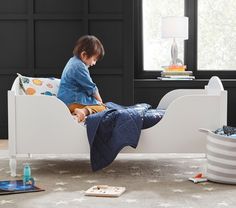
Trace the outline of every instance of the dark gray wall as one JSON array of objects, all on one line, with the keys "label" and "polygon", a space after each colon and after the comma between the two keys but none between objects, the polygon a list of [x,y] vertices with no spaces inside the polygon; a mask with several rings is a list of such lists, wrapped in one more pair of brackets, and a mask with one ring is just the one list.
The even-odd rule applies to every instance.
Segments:
[{"label": "dark gray wall", "polygon": [[[184,82],[169,82],[153,80],[135,80],[134,77],[134,10],[134,0],[0,0],[0,81],[1,85],[0,90],[1,103],[0,114],[0,138],[7,138],[7,91],[11,86],[17,72],[30,76],[51,76],[60,77],[65,64],[72,55],[72,51],[74,44],[78,37],[85,34],[92,34],[96,36],[103,42],[106,53],[104,59],[91,69],[92,76],[99,88],[104,101],[111,101],[126,105],[128,105],[139,102],[146,102],[156,106],[164,94],[173,89],[180,88],[201,88],[208,82],[205,80],[199,80]],[[229,94],[229,112],[228,114],[229,124],[236,126],[236,112],[235,108],[236,104],[236,82],[232,80],[225,80],[223,83]]]},{"label": "dark gray wall", "polygon": [[51,76],[60,77],[65,64],[72,55],[72,51],[76,40],[82,35],[87,34],[92,34],[98,37],[104,45],[105,51],[105,55],[104,59],[91,69],[92,76],[99,88],[104,101],[112,101],[124,104],[131,104],[133,101],[133,10],[133,4],[132,0],[49,0],[0,0],[0,80],[1,84],[0,91],[1,100],[0,117],[0,138],[7,138],[7,91],[11,86],[17,72],[29,76]]}]

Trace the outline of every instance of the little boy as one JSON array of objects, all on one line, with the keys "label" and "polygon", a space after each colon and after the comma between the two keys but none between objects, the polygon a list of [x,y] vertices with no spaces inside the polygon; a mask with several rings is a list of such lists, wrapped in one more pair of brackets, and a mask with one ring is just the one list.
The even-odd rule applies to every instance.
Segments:
[{"label": "little boy", "polygon": [[91,66],[95,65],[97,61],[104,57],[104,50],[103,46],[99,40],[94,36],[86,35],[79,38],[77,42],[73,51],[74,57],[70,58],[63,71],[57,97],[63,101],[69,108],[75,119],[79,122],[84,121],[85,117],[90,114],[100,112],[106,109],[98,90],[96,84],[92,80],[88,68]]}]

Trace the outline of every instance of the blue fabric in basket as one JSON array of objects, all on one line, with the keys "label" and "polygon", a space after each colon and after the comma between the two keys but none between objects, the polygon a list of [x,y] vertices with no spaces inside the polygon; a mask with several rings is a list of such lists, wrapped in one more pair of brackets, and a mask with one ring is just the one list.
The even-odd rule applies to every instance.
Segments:
[{"label": "blue fabric in basket", "polygon": [[226,136],[230,138],[236,139],[236,127],[226,126],[221,127],[223,128],[219,128],[212,133],[214,133],[220,135]]}]

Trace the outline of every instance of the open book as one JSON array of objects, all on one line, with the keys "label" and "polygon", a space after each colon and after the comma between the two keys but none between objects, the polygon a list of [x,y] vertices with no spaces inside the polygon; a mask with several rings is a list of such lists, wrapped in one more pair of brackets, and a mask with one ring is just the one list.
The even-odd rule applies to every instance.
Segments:
[{"label": "open book", "polygon": [[0,181],[0,195],[15,194],[22,193],[35,192],[44,191],[44,190],[33,185],[25,185],[23,184],[23,180],[10,180],[6,181]]}]

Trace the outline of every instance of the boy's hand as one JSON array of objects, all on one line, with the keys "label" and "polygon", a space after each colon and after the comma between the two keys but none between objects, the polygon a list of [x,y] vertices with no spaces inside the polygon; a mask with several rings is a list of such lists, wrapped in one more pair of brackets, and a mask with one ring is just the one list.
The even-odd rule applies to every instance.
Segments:
[{"label": "boy's hand", "polygon": [[96,100],[102,103],[103,103],[102,99],[98,91],[92,96],[94,96]]}]

